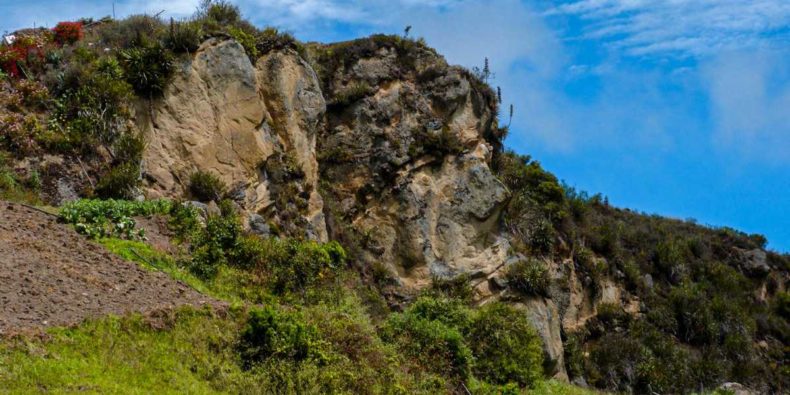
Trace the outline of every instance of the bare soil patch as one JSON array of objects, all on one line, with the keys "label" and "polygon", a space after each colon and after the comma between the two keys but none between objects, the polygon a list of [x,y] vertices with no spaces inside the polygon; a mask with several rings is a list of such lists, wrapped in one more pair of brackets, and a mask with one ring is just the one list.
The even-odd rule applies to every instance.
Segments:
[{"label": "bare soil patch", "polygon": [[164,273],[148,271],[131,262],[126,261],[78,234],[68,225],[58,223],[57,218],[21,205],[0,201],[0,335],[40,329],[52,326],[65,326],[77,324],[86,319],[110,314],[123,315],[132,312],[148,314],[185,305],[217,304],[216,301],[173,279]]}]

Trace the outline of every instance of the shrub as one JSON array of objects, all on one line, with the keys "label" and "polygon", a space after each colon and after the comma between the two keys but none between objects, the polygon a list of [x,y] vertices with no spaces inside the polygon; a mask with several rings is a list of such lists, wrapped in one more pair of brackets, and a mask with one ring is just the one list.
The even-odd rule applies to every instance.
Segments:
[{"label": "shrub", "polygon": [[135,197],[134,192],[140,180],[140,168],[138,163],[134,162],[127,162],[114,167],[99,180],[94,191],[97,196],[104,199],[131,199]]},{"label": "shrub", "polygon": [[325,358],[321,350],[322,343],[318,338],[317,331],[315,327],[305,323],[301,316],[295,313],[281,312],[271,307],[265,307],[250,311],[246,325],[241,334],[238,349],[244,367],[248,369],[258,363],[271,359],[277,359],[295,361],[301,361],[309,359],[321,360]]},{"label": "shrub", "polygon": [[463,152],[465,148],[458,135],[452,131],[449,126],[445,125],[440,130],[427,131],[421,132],[419,138],[423,147],[423,152],[427,154],[443,156],[448,155],[457,155]]},{"label": "shrub", "polygon": [[448,297],[460,300],[466,302],[471,302],[474,295],[474,291],[471,284],[470,276],[467,274],[463,274],[450,278],[432,277],[432,288],[437,292]]},{"label": "shrub", "polygon": [[143,152],[145,148],[145,142],[142,134],[127,132],[120,135],[113,145],[113,150],[116,162],[121,163],[139,163],[142,158]]},{"label": "shrub", "polygon": [[221,201],[220,206],[221,211],[220,215],[211,215],[207,218],[205,227],[194,235],[191,246],[192,258],[187,264],[191,272],[202,279],[211,279],[216,275],[220,266],[227,264],[237,246],[242,234],[242,228],[240,220],[234,209],[229,201]]},{"label": "shrub", "polygon": [[198,171],[190,176],[189,190],[192,196],[196,199],[203,202],[214,201],[218,201],[226,194],[227,188],[226,184],[220,180],[217,176],[210,172]]},{"label": "shrub", "polygon": [[173,75],[174,67],[172,55],[169,51],[158,44],[145,47],[140,47],[123,50],[119,54],[127,81],[139,96],[147,98],[152,98],[160,96],[164,91]]},{"label": "shrub", "polygon": [[282,293],[301,291],[322,279],[330,277],[344,263],[345,254],[339,244],[334,241],[323,245],[312,241],[300,241],[290,239],[282,241],[272,241],[275,252],[268,257],[267,270],[271,277],[273,292]]},{"label": "shrub", "polygon": [[84,63],[72,61],[59,77],[51,82],[50,90],[56,95],[52,120],[53,129],[64,135],[63,149],[79,149],[85,152],[96,152],[99,145],[111,143],[126,130],[126,122],[130,116],[128,105],[132,95],[132,88],[123,80],[120,65],[113,58],[105,57]]},{"label": "shrub", "polygon": [[530,260],[520,261],[507,268],[506,277],[509,286],[518,291],[526,295],[546,295],[550,281],[547,268],[537,260],[531,259]]},{"label": "shrub", "polygon": [[524,312],[519,311],[505,304],[496,302],[483,306],[477,313],[472,321],[468,336],[468,341],[475,357],[474,373],[477,377],[496,384],[506,384],[510,382],[514,382],[520,385],[532,385],[543,377],[543,355],[541,339],[528,321]]},{"label": "shrub", "polygon": [[292,48],[298,50],[301,48],[293,36],[287,33],[278,31],[276,28],[268,27],[258,34],[256,38],[256,47],[259,54],[264,55],[273,50],[281,50],[287,48]]},{"label": "shrub", "polygon": [[790,293],[786,292],[780,292],[776,295],[775,304],[777,313],[782,317],[786,319],[790,320]]},{"label": "shrub", "polygon": [[[568,215],[565,209],[565,192],[556,177],[542,168],[539,162],[533,160],[528,156],[521,156],[511,152],[507,152],[498,156],[494,165],[500,179],[517,195],[521,194],[538,205],[544,213],[552,222],[556,222]],[[510,213],[516,215],[519,213]]]},{"label": "shrub", "polygon": [[81,22],[59,22],[53,30],[55,43],[56,42],[61,45],[70,45],[75,43],[83,37],[83,27]]},{"label": "shrub", "polygon": [[375,92],[374,88],[364,81],[360,83],[354,83],[339,91],[335,92],[332,99],[328,105],[338,108],[344,108],[366,97]]},{"label": "shrub", "polygon": [[182,241],[186,241],[195,235],[202,227],[198,218],[199,213],[197,208],[191,205],[184,204],[183,202],[174,202],[169,213],[168,227],[175,232],[176,237]]},{"label": "shrub", "polygon": [[548,255],[552,250],[556,236],[555,230],[551,222],[543,218],[539,218],[531,224],[528,235],[528,243],[531,252],[541,255]]},{"label": "shrub", "polygon": [[101,25],[97,28],[99,40],[104,46],[125,49],[135,47],[142,47],[147,46],[159,40],[165,30],[165,26],[161,20],[155,17],[147,15],[132,15],[122,20],[112,21]]},{"label": "shrub", "polygon": [[50,40],[51,36],[40,31],[29,31],[27,32],[18,34],[16,39],[13,44],[0,46],[0,69],[13,78],[19,78],[21,77],[32,78],[34,75],[33,71],[40,70],[43,68],[45,56],[45,49]]},{"label": "shrub", "polygon": [[394,315],[387,321],[383,335],[384,339],[397,344],[404,354],[415,362],[421,369],[444,376],[456,379],[465,380],[469,377],[473,361],[472,353],[466,344],[460,331],[437,320],[430,320],[408,313]]},{"label": "shrub", "polygon": [[228,34],[241,45],[244,49],[247,55],[253,63],[257,60],[258,56],[258,51],[256,45],[256,39],[254,35],[238,27],[231,26],[227,28]]},{"label": "shrub", "polygon": [[190,21],[176,22],[171,19],[169,33],[165,40],[165,46],[175,53],[192,52],[196,51],[199,47],[202,41],[203,33],[200,24]]},{"label": "shrub", "polygon": [[465,331],[469,326],[472,314],[470,310],[462,302],[458,300],[439,297],[432,297],[424,296],[417,299],[408,309],[408,314],[424,319],[441,322],[450,327]]},{"label": "shrub", "polygon": [[676,283],[679,282],[679,276],[684,272],[684,267],[688,261],[691,254],[686,243],[674,240],[670,240],[659,243],[656,247],[656,251],[653,260],[656,267],[671,280]]},{"label": "shrub", "polygon": [[219,26],[229,26],[237,24],[241,19],[241,14],[237,6],[228,1],[222,0],[202,0],[197,15],[200,18],[205,18]]}]

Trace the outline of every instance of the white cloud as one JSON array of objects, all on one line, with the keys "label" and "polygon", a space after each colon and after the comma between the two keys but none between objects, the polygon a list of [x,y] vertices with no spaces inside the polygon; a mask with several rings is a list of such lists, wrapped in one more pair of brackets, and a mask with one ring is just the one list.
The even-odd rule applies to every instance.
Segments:
[{"label": "white cloud", "polygon": [[770,46],[778,42],[787,43],[790,39],[790,1],[784,0],[581,0],[562,4],[546,11],[545,15],[578,15],[588,24],[583,31],[583,38],[607,40],[613,47],[634,55],[672,54],[686,56],[708,55],[730,50]]},{"label": "white cloud", "polygon": [[726,54],[707,62],[701,70],[708,86],[715,124],[714,142],[718,147],[736,155],[738,159],[757,160],[775,164],[790,164],[790,64],[788,51],[772,51],[761,50]]}]

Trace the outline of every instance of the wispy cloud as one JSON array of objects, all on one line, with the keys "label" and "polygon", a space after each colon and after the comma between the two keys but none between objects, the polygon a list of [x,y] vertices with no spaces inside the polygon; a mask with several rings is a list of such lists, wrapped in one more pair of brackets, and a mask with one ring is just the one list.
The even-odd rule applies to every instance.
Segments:
[{"label": "wispy cloud", "polygon": [[736,158],[755,158],[775,164],[790,164],[790,66],[787,59],[788,53],[761,50],[726,54],[708,62],[702,68],[703,79],[708,84],[715,128],[714,141],[718,147],[734,154]]},{"label": "wispy cloud", "polygon": [[790,2],[785,0],[582,0],[570,2],[548,9],[545,15],[577,15],[585,21],[582,38],[598,40],[606,40],[614,47],[632,55],[670,55],[691,56],[706,55],[731,50],[771,46],[781,43],[790,43]]}]

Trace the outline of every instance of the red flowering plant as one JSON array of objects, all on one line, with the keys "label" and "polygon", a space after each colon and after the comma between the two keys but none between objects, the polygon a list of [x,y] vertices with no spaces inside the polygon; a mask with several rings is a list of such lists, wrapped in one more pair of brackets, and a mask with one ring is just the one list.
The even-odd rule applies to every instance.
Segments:
[{"label": "red flowering plant", "polygon": [[8,46],[2,46],[0,49],[0,69],[6,74],[10,76],[15,78],[19,77],[19,72],[18,63],[17,63],[20,59],[19,54],[12,47]]},{"label": "red flowering plant", "polygon": [[59,45],[72,44],[83,38],[83,26],[81,22],[59,22],[53,30],[55,36],[54,39]]},{"label": "red flowering plant", "polygon": [[29,31],[17,34],[15,39],[11,45],[6,45],[0,46],[0,68],[5,73],[15,78],[21,77],[22,71],[22,67],[40,63],[44,60],[45,49],[52,37],[46,30],[42,31]]}]

